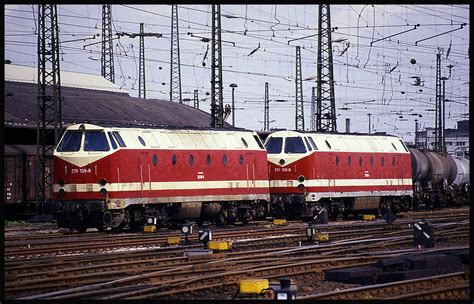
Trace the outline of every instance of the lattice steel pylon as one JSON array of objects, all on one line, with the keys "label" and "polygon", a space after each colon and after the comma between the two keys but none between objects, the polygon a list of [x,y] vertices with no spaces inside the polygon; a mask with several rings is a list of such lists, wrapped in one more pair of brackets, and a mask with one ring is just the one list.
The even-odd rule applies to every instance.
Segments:
[{"label": "lattice steel pylon", "polygon": [[443,149],[442,136],[443,138],[442,129],[443,131],[442,124],[442,102],[443,94],[442,96],[441,75],[441,51],[440,49],[436,57],[436,87],[435,92],[436,96],[435,119],[435,143],[434,150],[438,151],[442,151]]},{"label": "lattice steel pylon", "polygon": [[52,175],[52,168],[47,167],[46,161],[49,153],[53,151],[54,147],[58,142],[62,131],[61,91],[60,72],[59,45],[59,33],[57,17],[57,9],[56,5],[44,5],[38,5],[38,27],[37,52],[38,58],[37,81],[38,95],[37,148],[37,164],[36,169],[37,187],[36,191],[37,209],[38,213],[43,214],[43,204],[47,198],[47,192],[51,193],[52,187],[51,179]]},{"label": "lattice steel pylon", "polygon": [[304,123],[304,115],[303,92],[302,84],[301,63],[301,53],[300,46],[296,46],[296,75],[295,79],[296,95],[295,105],[296,109],[295,122],[295,131],[304,131],[305,128]]},{"label": "lattice steel pylon", "polygon": [[194,91],[194,108],[199,109],[199,102],[198,95],[198,91],[196,88]]},{"label": "lattice steel pylon", "polygon": [[316,131],[316,92],[316,87],[312,87],[311,104],[311,118],[310,122],[311,126],[311,131]]},{"label": "lattice steel pylon", "polygon": [[265,93],[264,112],[264,131],[269,131],[269,95],[268,82],[265,82]]},{"label": "lattice steel pylon", "polygon": [[176,4],[173,4],[172,7],[171,30],[171,52],[170,85],[170,101],[175,102],[182,103],[181,81],[180,62],[179,34],[178,23],[178,8]]},{"label": "lattice steel pylon", "polygon": [[102,5],[102,41],[101,64],[101,75],[106,79],[114,83],[115,83],[114,64],[113,46],[112,37],[112,13],[110,4],[105,4],[107,5]]},{"label": "lattice steel pylon", "polygon": [[140,24],[139,46],[139,98],[142,98],[146,99],[146,85],[145,74],[146,76],[145,69],[145,55],[144,34],[143,29],[145,24],[141,23]]},{"label": "lattice steel pylon", "polygon": [[333,68],[332,43],[331,36],[330,9],[329,4],[319,4],[318,46],[317,69],[317,100],[316,123],[316,130],[322,132],[330,132],[337,131],[336,119],[334,87]]},{"label": "lattice steel pylon", "polygon": [[211,59],[212,63],[211,70],[211,114],[212,118],[211,125],[212,127],[221,128],[224,126],[223,103],[223,95],[222,62],[221,32],[221,22],[220,5],[212,4],[212,55]]},{"label": "lattice steel pylon", "polygon": [[144,23],[140,23],[140,33],[134,33],[118,32],[117,34],[119,37],[124,36],[128,36],[131,38],[139,37],[139,98],[146,98],[146,83],[145,74],[146,76],[145,69],[145,52],[144,37],[154,37],[158,38],[162,37],[162,34],[156,33],[144,33],[143,28],[144,30]]}]

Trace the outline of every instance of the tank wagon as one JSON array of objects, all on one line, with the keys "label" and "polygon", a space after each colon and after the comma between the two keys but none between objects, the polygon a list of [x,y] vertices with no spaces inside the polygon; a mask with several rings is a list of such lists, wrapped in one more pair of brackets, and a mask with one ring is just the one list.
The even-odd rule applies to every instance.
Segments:
[{"label": "tank wagon", "polygon": [[262,218],[267,214],[269,197],[268,188],[269,179],[266,164],[266,151],[256,133],[251,131],[219,130],[184,130],[104,127],[90,124],[79,124],[68,127],[54,152],[54,192],[58,210],[56,216],[59,227],[72,228],[82,231],[92,227],[102,230],[106,228],[120,229],[124,227],[137,228],[149,219],[158,225],[165,225],[171,221],[178,222],[190,219],[209,220],[216,223],[233,223],[237,220],[247,222],[255,218]]},{"label": "tank wagon", "polygon": [[341,216],[349,213],[380,209],[383,213],[389,206],[395,211],[410,208],[413,196],[411,159],[409,151],[405,145],[397,136],[380,136],[345,134],[311,133],[303,133],[292,131],[278,131],[269,135],[265,143],[267,149],[270,180],[270,193],[272,210],[274,214],[308,218],[314,217],[319,213],[321,208],[325,208],[331,217]]},{"label": "tank wagon", "polygon": [[413,197],[414,208],[422,207],[427,208],[463,205],[469,203],[469,188],[470,184],[469,177],[469,160],[457,157],[453,157],[447,154],[433,151],[410,148],[412,159],[414,198]]}]

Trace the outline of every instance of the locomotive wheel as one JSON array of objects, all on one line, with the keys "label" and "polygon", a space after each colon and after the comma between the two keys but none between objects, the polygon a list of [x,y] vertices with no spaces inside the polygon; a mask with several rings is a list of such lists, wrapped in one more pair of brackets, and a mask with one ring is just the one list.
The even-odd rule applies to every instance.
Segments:
[{"label": "locomotive wheel", "polygon": [[119,226],[113,227],[111,229],[111,231],[115,233],[118,232],[122,232],[123,228],[127,225],[125,224],[127,223],[123,222],[118,225]]}]

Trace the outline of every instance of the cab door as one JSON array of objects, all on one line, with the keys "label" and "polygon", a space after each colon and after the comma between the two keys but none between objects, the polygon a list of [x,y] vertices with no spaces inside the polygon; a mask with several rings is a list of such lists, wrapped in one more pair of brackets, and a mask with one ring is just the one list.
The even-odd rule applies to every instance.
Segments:
[{"label": "cab door", "polygon": [[[252,153],[247,153],[244,160],[245,165],[247,182],[247,189],[251,189],[256,187],[256,159],[254,154]],[[240,158],[239,161],[240,163]]]},{"label": "cab door", "polygon": [[148,152],[140,152],[139,155],[139,168],[138,168],[140,175],[140,186],[142,194],[142,195],[149,194],[151,190],[151,171],[150,165],[149,156]]},{"label": "cab door", "polygon": [[323,177],[322,175],[322,179],[326,179],[328,182],[327,186],[331,187],[335,187],[335,175],[337,172],[338,168],[336,164],[336,158],[334,154],[330,153],[327,156],[326,167],[325,165],[326,169],[324,175]]}]

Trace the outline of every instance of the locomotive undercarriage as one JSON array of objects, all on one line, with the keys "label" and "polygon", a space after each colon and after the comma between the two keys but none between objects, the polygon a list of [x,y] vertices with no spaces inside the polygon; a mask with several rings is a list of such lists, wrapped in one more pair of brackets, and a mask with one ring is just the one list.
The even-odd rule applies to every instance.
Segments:
[{"label": "locomotive undercarriage", "polygon": [[323,198],[316,202],[306,201],[304,194],[297,194],[279,195],[271,195],[272,202],[270,215],[276,217],[280,217],[288,219],[299,219],[316,223],[319,223],[321,219],[320,214],[322,209],[326,211],[329,219],[334,220],[356,214],[361,214],[365,212],[379,212],[383,215],[389,208],[394,212],[409,210],[411,207],[411,199],[409,196],[403,197],[365,197]]},{"label": "locomotive undercarriage", "polygon": [[78,230],[80,232],[84,232],[89,228],[96,228],[100,231],[108,230],[117,231],[124,229],[129,229],[133,231],[137,231],[145,225],[148,218],[152,218],[157,227],[174,227],[180,224],[190,221],[196,221],[198,225],[202,225],[206,220],[216,225],[233,224],[239,220],[245,224],[257,219],[264,219],[267,214],[268,204],[264,201],[223,202],[225,203],[213,202],[208,202],[174,203],[164,204],[130,205],[125,208],[119,209],[105,209],[105,201],[76,201],[64,202],[58,203],[55,215],[59,228],[65,228]]}]

